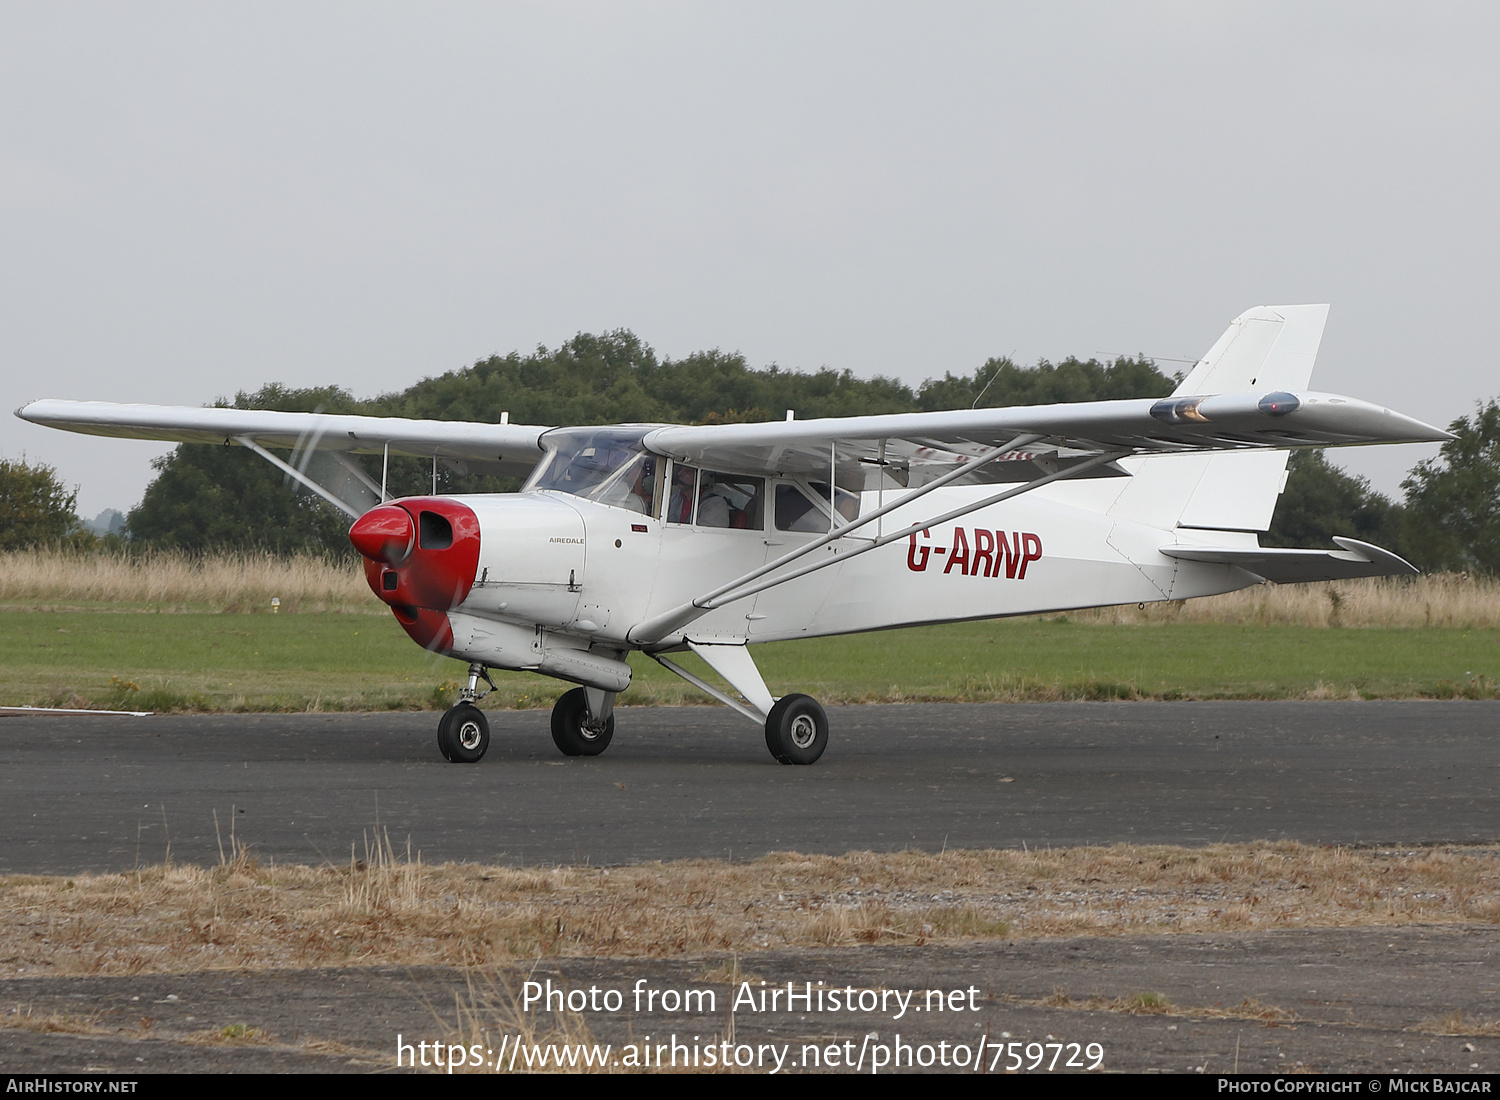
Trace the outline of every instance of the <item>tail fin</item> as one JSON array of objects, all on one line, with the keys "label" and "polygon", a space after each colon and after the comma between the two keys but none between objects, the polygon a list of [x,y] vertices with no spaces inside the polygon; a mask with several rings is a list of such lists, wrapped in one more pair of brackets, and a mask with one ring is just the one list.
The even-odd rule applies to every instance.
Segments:
[{"label": "tail fin", "polygon": [[[1256,451],[1211,455],[1160,456],[1143,459],[1131,482],[1110,510],[1112,514],[1164,528],[1184,527],[1251,532],[1267,531],[1285,480],[1287,451]],[[1173,396],[1307,389],[1328,313],[1328,305],[1256,307],[1240,315],[1176,388]]]},{"label": "tail fin", "polygon": [[1252,308],[1240,315],[1174,391],[1174,396],[1238,393],[1259,389],[1296,391],[1307,389],[1329,310],[1327,304]]}]

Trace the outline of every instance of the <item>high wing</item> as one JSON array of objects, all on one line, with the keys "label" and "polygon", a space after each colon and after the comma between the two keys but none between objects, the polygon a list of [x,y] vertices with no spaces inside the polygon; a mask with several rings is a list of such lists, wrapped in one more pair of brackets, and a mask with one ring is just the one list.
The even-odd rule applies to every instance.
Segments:
[{"label": "high wing", "polygon": [[[1025,481],[1106,453],[1117,456],[1199,451],[1229,451],[1448,440],[1449,433],[1371,403],[1327,393],[1274,391],[1131,400],[698,427],[663,427],[646,435],[646,447],[680,461],[712,467],[793,476],[827,476],[830,466],[881,469],[896,480],[913,487],[1021,436],[1035,439],[959,482]],[[1099,465],[1084,476],[1118,476],[1125,472],[1111,465]]]},{"label": "high wing", "polygon": [[1127,471],[1095,457],[1194,451],[1264,450],[1336,445],[1447,440],[1448,433],[1363,401],[1308,390],[1329,309],[1328,305],[1257,306],[1240,314],[1167,399],[1114,401],[694,428],[664,428],[646,437],[647,446],[683,461],[736,470],[807,476],[840,469],[845,488],[854,489],[858,465],[868,475],[874,469],[913,489],[1018,438],[1026,443],[956,480],[963,482],[1025,482],[1075,466],[1079,476],[1119,476]]},{"label": "high wing", "polygon": [[[243,446],[355,519],[388,497],[384,472],[390,455],[418,457],[433,461],[434,485],[439,461],[463,476],[471,473],[525,477],[541,457],[538,442],[547,427],[333,414],[249,410],[221,407],[183,407],[42,399],[17,410],[17,417],[46,426],[101,436]],[[382,455],[382,478],[377,483],[350,456],[356,454]],[[290,463],[267,448],[290,449]]]},{"label": "high wing", "polygon": [[33,423],[92,435],[215,444],[243,444],[247,440],[266,448],[381,455],[385,454],[444,459],[471,472],[525,477],[540,458],[538,440],[547,427],[366,416],[248,410],[218,407],[187,407],[52,400],[40,400],[18,409],[16,415]]},{"label": "high wing", "polygon": [[[891,481],[913,490],[941,478],[947,483],[1024,483],[1072,470],[1071,476],[1104,477],[1128,474],[1115,460],[1126,456],[1180,452],[1268,450],[1357,444],[1446,441],[1449,433],[1377,405],[1307,389],[1329,311],[1326,305],[1256,306],[1238,317],[1168,398],[947,411],[730,425],[661,427],[644,434],[644,446],[679,461],[729,471],[804,477],[833,475],[843,487],[855,490]],[[388,453],[445,459],[481,472],[523,475],[535,464],[544,427],[389,418],[39,400],[18,411],[21,418],[55,427],[102,435],[347,453]],[[955,479],[948,475],[973,464]]]},{"label": "high wing", "polygon": [[[1259,452],[1269,463],[1290,448],[1448,440],[1449,433],[1380,406],[1307,388],[1327,317],[1327,305],[1255,307],[1240,315],[1170,397],[713,426],[662,426],[638,436],[646,448],[684,463],[735,472],[827,479],[853,491],[896,484],[912,491],[949,484],[1019,483],[1033,488],[1066,477],[1124,477],[1141,472],[1118,464],[1125,457],[1189,452]],[[445,462],[460,473],[527,474],[541,456],[546,427],[323,414],[38,400],[17,412],[34,423],[97,435],[244,445],[356,517],[384,494],[348,454],[409,455]],[[1241,497],[1245,480],[1228,475],[1260,460],[1222,458],[1223,469],[1204,478],[1196,496],[1208,499],[1221,480],[1227,497]],[[307,474],[314,459],[333,471],[337,488]],[[291,448],[292,465],[266,449]]]},{"label": "high wing", "polygon": [[[1027,481],[1097,456],[1448,440],[1448,432],[1361,400],[1316,392],[1278,392],[1113,401],[728,425],[661,427],[644,435],[646,448],[684,462],[739,471],[801,476],[826,475],[832,460],[845,470],[854,463],[914,488],[1017,437],[1036,438],[958,481],[962,483]],[[469,472],[525,476],[540,457],[540,440],[548,427],[330,414],[44,400],[19,408],[17,416],[37,424],[94,435],[217,444],[246,444],[290,450],[437,457]],[[1085,476],[1120,476],[1125,472],[1111,463],[1083,472]]]}]

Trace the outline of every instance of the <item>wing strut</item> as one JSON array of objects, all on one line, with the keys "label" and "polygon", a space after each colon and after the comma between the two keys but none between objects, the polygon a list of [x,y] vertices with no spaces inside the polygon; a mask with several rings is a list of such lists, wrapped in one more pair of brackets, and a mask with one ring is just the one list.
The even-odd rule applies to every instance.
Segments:
[{"label": "wing strut", "polygon": [[968,464],[876,511],[813,541],[768,564],[689,602],[644,622],[630,631],[630,640],[638,644],[649,644],[659,641],[688,623],[719,607],[907,537],[919,531],[944,523],[1054,482],[1074,476],[1122,457],[1122,452],[1103,452],[1076,465],[1051,473],[872,540],[847,553],[824,559],[787,573],[754,583],[775,569],[845,535],[852,529],[873,521],[980,464],[991,461],[1004,452],[1032,441],[1036,436],[1020,436],[1016,440],[985,454],[975,463]]},{"label": "wing strut", "polygon": [[280,469],[289,476],[316,493],[331,504],[357,520],[362,513],[354,509],[303,473],[261,446],[248,436],[236,436],[236,441],[257,454]]}]

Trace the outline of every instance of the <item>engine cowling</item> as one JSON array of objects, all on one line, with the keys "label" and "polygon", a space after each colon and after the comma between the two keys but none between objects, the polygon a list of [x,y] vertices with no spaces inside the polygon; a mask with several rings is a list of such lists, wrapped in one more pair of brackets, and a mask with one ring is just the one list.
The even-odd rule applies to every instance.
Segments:
[{"label": "engine cowling", "polygon": [[361,516],[350,528],[349,540],[363,557],[367,581],[375,595],[390,606],[397,619],[413,640],[427,649],[445,654],[452,649],[453,633],[446,612],[464,602],[474,584],[480,555],[480,522],[473,509],[455,500],[438,497],[415,497],[380,505]]}]

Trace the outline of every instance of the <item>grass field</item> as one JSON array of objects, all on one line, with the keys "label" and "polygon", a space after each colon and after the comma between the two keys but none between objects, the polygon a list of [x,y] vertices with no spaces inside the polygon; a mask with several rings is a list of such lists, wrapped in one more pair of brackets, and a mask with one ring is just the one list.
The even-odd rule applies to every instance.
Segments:
[{"label": "grass field", "polygon": [[[774,694],[803,691],[828,703],[962,700],[1500,697],[1500,581],[1441,574],[1413,579],[1254,588],[1200,600],[1099,609],[1066,615],[923,628],[756,647],[757,659]],[[136,556],[45,551],[0,553],[0,704],[148,710],[442,709],[455,698],[464,666],[419,651],[373,598],[354,563],[305,556],[144,554]],[[624,705],[708,702],[706,697],[647,659],[635,657],[636,681],[621,700]],[[569,685],[535,676],[503,673],[487,707],[548,706]],[[689,654],[682,662],[712,680],[714,676]]]},{"label": "grass field", "polygon": [[[1331,629],[1319,627],[1200,622],[1090,622],[1059,616],[941,626],[755,647],[756,657],[773,692],[803,691],[829,703],[889,701],[1010,701],[1066,699],[1405,698],[1500,698],[1500,629],[1414,628]],[[464,665],[421,652],[383,610],[323,614],[8,610],[0,619],[0,705],[70,706],[141,710],[343,710],[443,708],[454,698]],[[652,662],[636,656],[636,679],[621,704],[698,703],[708,699]],[[497,674],[500,689],[485,704],[500,707],[548,706],[568,685],[534,675]]]}]

